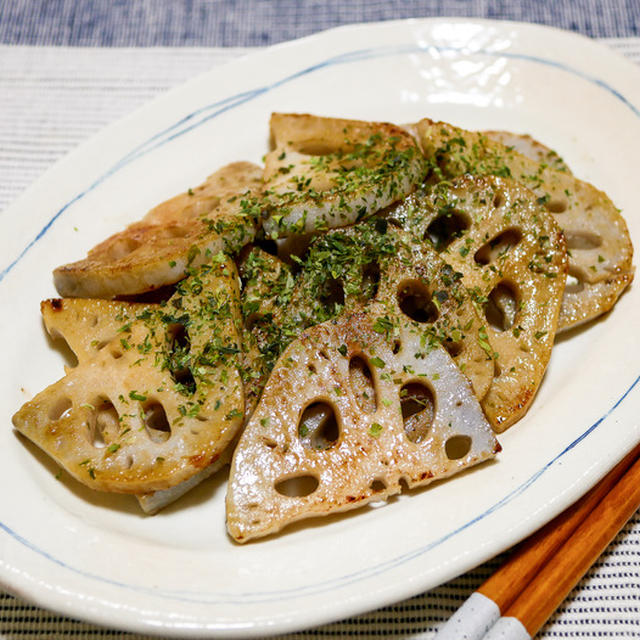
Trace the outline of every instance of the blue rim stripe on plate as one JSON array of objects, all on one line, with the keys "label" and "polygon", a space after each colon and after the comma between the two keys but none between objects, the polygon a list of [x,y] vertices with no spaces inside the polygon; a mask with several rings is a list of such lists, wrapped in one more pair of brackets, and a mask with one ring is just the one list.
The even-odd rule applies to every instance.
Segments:
[{"label": "blue rim stripe on plate", "polygon": [[[555,68],[578,77],[608,92],[640,118],[640,109],[618,91],[602,80],[559,62],[525,54],[480,50],[471,52],[464,48],[423,45],[400,45],[353,51],[330,58],[292,74],[269,85],[234,95],[201,108],[182,118],[166,129],[156,134],[121,158],[115,165],[61,208],[9,265],[0,272],[0,283],[67,210],[112,176],[134,161],[184,135],[224,113],[297,79],[335,65],[352,63],[376,58],[426,52],[433,50],[443,53],[469,54],[522,60]],[[640,380],[639,375],[608,411],[563,450],[550,460],[524,482],[507,494],[487,510],[429,544],[372,567],[336,578],[294,589],[263,592],[251,592],[234,595],[213,593],[203,600],[202,593],[194,594],[184,591],[157,590],[115,581],[69,565],[32,543],[6,524],[0,521],[0,528],[20,544],[49,561],[80,576],[129,590],[162,598],[192,603],[245,605],[249,602],[266,602],[294,595],[308,596],[347,585],[390,570],[430,551],[503,507],[522,494],[563,457],[599,427],[628,396]]]},{"label": "blue rim stripe on plate", "polygon": [[268,85],[231,96],[201,108],[184,117],[166,129],[154,135],[119,160],[115,165],[96,180],[85,190],[79,193],[56,213],[10,264],[0,271],[0,283],[50,229],[57,220],[72,206],[112,176],[137,159],[171,142],[224,113],[297,79],[336,65],[347,64],[377,58],[416,53],[423,53],[434,50],[443,53],[483,55],[496,58],[508,58],[527,61],[555,68],[578,77],[608,92],[630,109],[636,116],[640,117],[640,110],[620,92],[601,79],[559,62],[531,55],[506,52],[495,52],[482,49],[477,51],[469,51],[465,48],[430,45],[398,45],[352,51],[325,60],[297,72]]}]

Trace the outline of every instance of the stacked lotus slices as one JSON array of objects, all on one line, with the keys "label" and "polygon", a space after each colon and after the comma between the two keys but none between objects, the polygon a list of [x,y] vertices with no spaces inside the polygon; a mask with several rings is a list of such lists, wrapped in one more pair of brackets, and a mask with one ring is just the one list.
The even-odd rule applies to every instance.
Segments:
[{"label": "stacked lotus slices", "polygon": [[226,504],[228,533],[239,542],[270,534],[296,520],[351,509],[452,474],[493,457],[501,448],[495,436],[519,420],[530,407],[549,361],[556,332],[582,324],[611,309],[633,277],[631,240],[622,216],[604,193],[574,177],[558,155],[531,138],[502,132],[472,132],[428,119],[406,126],[292,114],[274,114],[271,119],[272,147],[262,168],[243,161],[222,167],[200,186],[157,206],[142,219],[92,249],[86,259],[57,268],[53,279],[62,298],[43,301],[41,309],[49,335],[65,339],[79,363],[20,409],[13,419],[15,427],[49,454],[76,479],[97,490],[134,494],[147,514],[163,507],[231,461]]}]

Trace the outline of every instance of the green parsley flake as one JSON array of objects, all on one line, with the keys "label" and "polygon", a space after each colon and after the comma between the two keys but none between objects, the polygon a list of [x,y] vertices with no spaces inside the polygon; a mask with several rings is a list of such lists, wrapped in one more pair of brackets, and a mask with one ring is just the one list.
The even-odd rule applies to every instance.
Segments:
[{"label": "green parsley flake", "polygon": [[379,437],[383,430],[383,426],[377,422],[373,422],[375,423],[372,423],[368,431],[369,435],[370,435],[375,438]]},{"label": "green parsley flake", "polygon": [[240,417],[243,415],[241,411],[236,408],[233,408],[225,417],[226,420],[230,420],[235,418]]},{"label": "green parsley flake", "polygon": [[381,334],[388,334],[393,328],[393,322],[389,318],[385,317],[378,317],[374,323],[372,327],[375,332]]},{"label": "green parsley flake", "polygon": [[495,359],[496,355],[488,341],[488,335],[485,327],[481,326],[478,331],[478,342],[480,346],[485,352],[490,359]]}]

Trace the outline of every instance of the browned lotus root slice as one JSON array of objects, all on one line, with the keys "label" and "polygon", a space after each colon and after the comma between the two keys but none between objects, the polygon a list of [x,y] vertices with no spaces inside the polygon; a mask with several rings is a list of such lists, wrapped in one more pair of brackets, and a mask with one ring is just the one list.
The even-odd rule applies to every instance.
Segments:
[{"label": "browned lotus root slice", "polygon": [[571,170],[557,152],[527,134],[518,134],[506,131],[484,131],[483,135],[490,139],[514,150],[518,153],[531,159],[541,164],[545,164],[556,170],[571,174]]},{"label": "browned lotus root slice", "polygon": [[480,403],[495,430],[502,432],[526,413],[541,381],[551,354],[567,272],[567,254],[564,238],[553,218],[537,201],[531,192],[515,181],[491,176],[480,177],[467,176],[438,184],[428,194],[412,196],[391,215],[420,237],[431,237],[454,270],[463,274],[462,280],[486,319],[486,334],[479,333],[479,343],[495,360],[495,377],[487,394]]},{"label": "browned lotus root slice", "polygon": [[319,117],[310,115],[274,113],[271,119],[271,131],[275,149],[266,155],[264,178],[267,197],[265,203],[271,215],[264,223],[265,232],[272,238],[348,225],[374,213],[410,193],[424,178],[424,161],[412,137],[404,130],[392,124]]},{"label": "browned lotus root slice", "polygon": [[[75,298],[49,299],[41,302],[41,311],[46,328],[52,339],[63,338],[78,359],[78,363],[82,364],[93,357],[117,337],[122,327],[146,311],[156,312],[161,306],[156,304],[136,303],[114,300]],[[243,333],[243,352],[241,356],[246,377],[245,386],[245,411],[247,419],[251,415],[264,385],[261,372],[262,362],[251,335]]]},{"label": "browned lotus root slice", "polygon": [[[80,365],[95,357],[98,351],[106,347],[120,332],[121,328],[148,310],[155,312],[159,309],[160,305],[112,301],[97,299],[70,298],[45,300],[41,304],[41,310],[47,331],[54,339],[63,338],[76,356]],[[168,489],[137,495],[136,497],[142,509],[149,514],[153,514],[181,497],[190,490],[225,466],[230,463],[233,446],[229,445],[217,461],[198,472],[193,476],[177,485]]]},{"label": "browned lotus root slice", "polygon": [[493,381],[494,365],[486,350],[486,343],[490,341],[479,336],[485,336],[484,321],[475,310],[472,298],[461,281],[461,274],[444,261],[427,242],[412,241],[398,230],[388,232],[397,234],[403,240],[398,243],[398,254],[388,261],[381,274],[376,300],[383,303],[390,311],[389,316],[407,316],[425,329],[431,324],[431,339],[442,344],[471,383],[476,396],[481,399],[486,395]]},{"label": "browned lotus root slice", "polygon": [[157,310],[147,310],[121,327],[118,336],[89,360],[80,364],[21,408],[13,419],[15,427],[50,455],[75,478],[94,489],[137,494],[167,489],[185,481],[218,460],[241,426],[244,406],[241,380],[236,359],[240,350],[237,275],[233,262],[221,256],[211,264],[203,265],[178,285],[176,293]]},{"label": "browned lotus root slice", "polygon": [[59,267],[54,271],[54,281],[60,295],[67,297],[111,298],[120,295],[131,295],[156,289],[183,279],[187,266],[195,267],[206,262],[221,250],[237,250],[254,238],[257,221],[248,204],[250,198],[262,189],[262,170],[256,165],[245,162],[238,162],[223,167],[209,177],[203,184],[152,209],[142,220],[133,224],[94,247],[83,260]]},{"label": "browned lotus root slice", "polygon": [[73,298],[43,300],[40,306],[46,330],[53,339],[63,338],[76,357],[79,364],[83,364],[92,358],[118,336],[119,330],[126,324],[135,320],[138,315],[148,311],[156,311],[160,305],[93,299]]},{"label": "browned lotus root slice", "polygon": [[227,530],[238,543],[269,534],[297,520],[347,510],[400,493],[402,481],[410,487],[421,486],[492,457],[500,448],[468,383],[442,346],[424,350],[418,333],[402,330],[398,336],[399,346],[373,329],[375,315],[362,311],[309,329],[286,349],[272,373],[259,404],[234,453],[227,497]]},{"label": "browned lotus root slice", "polygon": [[558,171],[544,163],[539,163],[477,132],[469,132],[445,123],[424,119],[413,128],[425,156],[431,161],[434,176],[449,179],[465,173],[494,175],[513,178],[532,190],[543,205],[553,215],[565,234],[570,255],[569,271],[573,294],[563,301],[558,329],[567,329],[588,321],[609,310],[633,278],[632,254],[633,249],[625,221],[605,193],[563,171]]}]

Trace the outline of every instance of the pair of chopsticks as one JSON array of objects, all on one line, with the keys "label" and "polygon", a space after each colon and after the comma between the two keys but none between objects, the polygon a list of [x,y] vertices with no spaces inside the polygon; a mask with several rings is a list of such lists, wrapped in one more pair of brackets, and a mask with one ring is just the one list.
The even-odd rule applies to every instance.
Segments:
[{"label": "pair of chopsticks", "polygon": [[530,640],[538,631],[640,506],[640,443],[598,484],[573,505],[515,548],[509,560],[476,591],[438,632],[436,640]]}]

